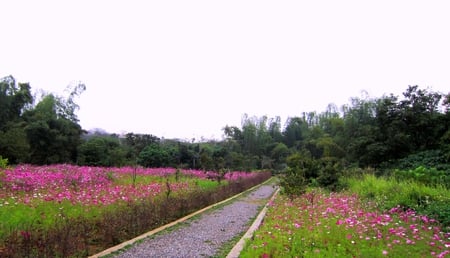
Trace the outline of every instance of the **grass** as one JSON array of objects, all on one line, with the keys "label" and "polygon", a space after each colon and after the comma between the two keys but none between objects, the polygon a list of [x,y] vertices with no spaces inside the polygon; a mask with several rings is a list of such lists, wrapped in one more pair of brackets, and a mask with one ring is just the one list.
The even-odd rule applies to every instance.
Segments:
[{"label": "grass", "polygon": [[[147,239],[153,239],[160,235],[167,234],[180,228],[189,226],[192,222],[198,219],[205,214],[207,214],[221,209],[225,206],[232,202],[237,197],[243,197],[247,196],[251,193],[253,189],[248,189],[234,197],[234,198],[217,205],[208,210],[203,213],[197,214],[193,216],[187,220],[170,227],[162,231],[156,233],[138,241],[121,249],[114,252],[109,255],[103,257],[114,257],[114,256],[124,252],[128,249],[132,247],[136,244],[138,244]],[[242,232],[242,234],[237,235],[229,241],[223,245],[221,247],[218,252],[214,257],[225,257],[245,233],[246,232]],[[211,187],[217,185],[217,181],[211,181],[210,183],[203,181],[196,181],[196,185],[203,189],[207,189],[211,190]],[[261,185],[270,185],[276,183],[277,181],[276,177],[272,177]],[[264,206],[262,206],[266,203],[261,202],[261,206],[258,207],[258,214]],[[254,218],[253,218],[248,221],[247,225],[250,226],[253,222]],[[223,185],[226,181],[221,183]],[[197,183],[202,182],[204,183]]]},{"label": "grass", "polygon": [[450,190],[442,185],[431,186],[415,181],[398,181],[392,178],[378,178],[370,174],[366,174],[362,179],[348,178],[343,180],[343,184],[347,185],[348,190],[357,194],[362,198],[375,202],[378,209],[383,210],[387,210],[399,206],[405,209],[411,209],[440,221],[445,230],[450,232]]},{"label": "grass", "polygon": [[[202,190],[212,190],[218,187],[219,185],[220,184],[216,181],[206,180],[195,180],[195,185],[199,187]],[[225,185],[228,183],[226,182],[221,182],[221,185]]]},{"label": "grass", "polygon": [[[244,235],[247,232],[242,232],[241,234],[237,235],[223,245],[221,247],[217,253],[215,257],[226,257],[228,254]],[[261,200],[257,210],[258,210],[256,215],[248,221],[246,225],[250,227],[255,219],[264,207],[265,207],[266,201]],[[263,185],[275,185],[277,184],[279,180],[275,177],[271,177],[270,179],[266,181]],[[248,196],[251,192],[252,191],[247,191],[243,193],[243,196]]]},{"label": "grass", "polygon": [[[332,193],[319,189],[309,189],[305,194],[292,200],[280,194],[270,206],[263,223],[255,233],[253,239],[247,242],[245,249],[241,253],[240,257],[402,257],[443,257],[450,254],[450,234],[443,232],[439,224],[432,219],[424,215],[420,215],[411,210],[405,210],[398,208],[382,211],[381,212],[376,202],[370,202],[353,192],[337,193]],[[375,187],[374,192],[381,191],[381,187],[389,185],[387,181],[379,184],[373,182],[365,182],[371,187]],[[371,192],[364,187],[367,192]]]},{"label": "grass", "polygon": [[[0,199],[0,237],[6,234],[13,229],[18,227],[20,228],[37,227],[42,229],[46,229],[52,226],[58,218],[66,217],[71,218],[83,217],[88,219],[98,217],[104,212],[108,210],[112,210],[122,205],[121,202],[116,203],[113,205],[85,205],[78,203],[73,203],[68,200],[58,201],[59,202],[49,201],[44,201],[41,199],[34,199],[29,203],[25,203],[17,197],[12,197]],[[199,189],[202,191],[212,191],[218,187],[218,182],[202,179],[194,179],[190,177],[181,177],[179,181],[189,183],[192,189]],[[153,183],[158,183],[167,182],[164,180],[169,180],[175,183],[175,177],[171,176],[166,179],[162,177],[152,176],[137,176],[136,185],[147,185]],[[128,177],[122,177],[114,181],[114,185],[124,185],[131,184],[131,179]],[[171,195],[177,195],[177,192],[172,192]],[[164,191],[162,195],[167,194]]]},{"label": "grass", "polygon": [[179,171],[183,173],[173,173],[174,169],[138,169],[135,175],[132,168],[110,168],[80,167],[62,164],[42,167],[23,165],[3,171],[4,176],[0,179],[2,188],[0,190],[0,257],[55,257],[88,256],[141,234],[227,197],[252,186],[271,175],[267,173],[251,174],[237,172],[230,175],[239,177],[230,181],[224,180],[220,185],[207,179],[203,171]]}]

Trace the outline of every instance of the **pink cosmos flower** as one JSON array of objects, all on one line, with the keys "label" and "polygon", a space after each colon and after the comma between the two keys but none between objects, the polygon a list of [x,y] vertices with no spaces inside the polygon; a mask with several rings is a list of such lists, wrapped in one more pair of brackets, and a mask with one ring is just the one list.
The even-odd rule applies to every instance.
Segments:
[{"label": "pink cosmos flower", "polygon": [[450,254],[450,250],[447,250],[441,253],[436,257],[440,258],[444,258],[447,254]]}]

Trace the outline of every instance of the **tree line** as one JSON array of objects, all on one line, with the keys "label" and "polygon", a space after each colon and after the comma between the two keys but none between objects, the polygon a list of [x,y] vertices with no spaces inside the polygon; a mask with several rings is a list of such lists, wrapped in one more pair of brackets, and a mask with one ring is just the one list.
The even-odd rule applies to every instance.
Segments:
[{"label": "tree line", "polygon": [[212,140],[200,142],[191,142],[172,139],[162,139],[154,135],[129,133],[124,136],[97,131],[88,133],[82,129],[76,115],[78,107],[74,99],[85,90],[85,85],[81,83],[69,86],[69,96],[63,97],[52,94],[45,94],[38,99],[31,94],[31,86],[27,83],[17,83],[11,75],[0,80],[0,155],[8,160],[10,164],[27,163],[38,164],[69,163],[94,166],[114,166],[137,165],[148,167],[178,167],[211,170],[258,170],[262,169],[288,173],[290,168],[298,168],[307,174],[305,178],[327,186],[343,167],[366,167],[383,168],[428,162],[432,167],[450,162],[450,95],[409,85],[402,97],[387,95],[378,98],[356,97],[350,99],[350,103],[340,107],[330,104],[323,113],[305,112],[290,118],[283,124],[280,117],[259,117],[244,115],[240,126],[227,125],[223,128],[224,136],[223,140]]}]

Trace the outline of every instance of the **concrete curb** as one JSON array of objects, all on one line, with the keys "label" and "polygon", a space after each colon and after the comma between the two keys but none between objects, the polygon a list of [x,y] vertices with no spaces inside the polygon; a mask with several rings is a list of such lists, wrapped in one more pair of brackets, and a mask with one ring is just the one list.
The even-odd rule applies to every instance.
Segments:
[{"label": "concrete curb", "polygon": [[244,247],[246,243],[247,240],[253,237],[254,232],[258,229],[262,222],[266,214],[268,207],[269,203],[271,203],[279,192],[280,188],[278,188],[274,193],[270,199],[266,204],[262,210],[252,224],[249,229],[239,241],[232,249],[226,257],[229,258],[238,258],[240,253]]},{"label": "concrete curb", "polygon": [[210,209],[230,201],[234,199],[239,197],[244,194],[250,192],[259,187],[263,185],[273,178],[270,178],[264,182],[246,190],[246,191],[240,193],[220,202],[216,203],[197,211],[177,220],[165,225],[138,236],[132,239],[107,249],[101,252],[88,257],[91,258],[96,258],[108,255],[120,250],[127,246],[131,245],[135,243],[140,240],[144,239],[150,236],[162,231],[175,225],[185,221],[193,217]]}]

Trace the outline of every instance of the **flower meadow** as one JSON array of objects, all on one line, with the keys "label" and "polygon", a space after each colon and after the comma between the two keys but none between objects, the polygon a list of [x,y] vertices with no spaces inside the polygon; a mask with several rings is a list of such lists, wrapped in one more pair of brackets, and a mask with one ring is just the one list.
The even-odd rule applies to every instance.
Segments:
[{"label": "flower meadow", "polygon": [[[59,165],[41,166],[21,165],[0,171],[0,256],[85,256],[123,241],[196,210],[250,187],[269,177],[271,173],[250,173],[236,171],[225,173],[221,182],[216,179],[222,174],[211,171],[189,170],[170,168],[155,168],[125,167],[121,168],[89,167],[63,164]],[[72,236],[68,236],[65,243],[60,235],[67,231],[72,232]],[[83,244],[71,244],[76,241]],[[18,248],[23,252],[17,253]]]},{"label": "flower meadow", "polygon": [[[68,165],[36,166],[23,165],[5,171],[1,181],[2,187],[0,198],[3,202],[0,206],[21,203],[32,205],[37,202],[59,202],[68,201],[73,204],[92,205],[108,205],[120,201],[136,200],[157,195],[165,190],[166,185],[161,179],[176,174],[177,170],[173,168],[136,168],[129,167],[117,168],[83,167]],[[204,172],[199,170],[181,170],[182,176],[188,176],[192,178],[203,179],[217,175],[211,171]],[[250,176],[250,173],[233,171],[225,175],[225,180],[236,180]],[[188,189],[190,185],[186,182],[170,182],[171,191],[177,191],[181,189]],[[134,172],[140,179],[137,184],[126,183],[132,178]],[[142,179],[146,176],[148,180]]]},{"label": "flower meadow", "polygon": [[270,205],[262,226],[255,233],[253,239],[248,242],[240,257],[450,257],[450,233],[443,232],[436,221],[424,215],[419,215],[411,210],[406,210],[396,207],[384,212],[379,212],[374,203],[363,201],[355,194],[345,193],[329,193],[315,188],[296,198],[291,199],[284,195],[278,195]]}]

